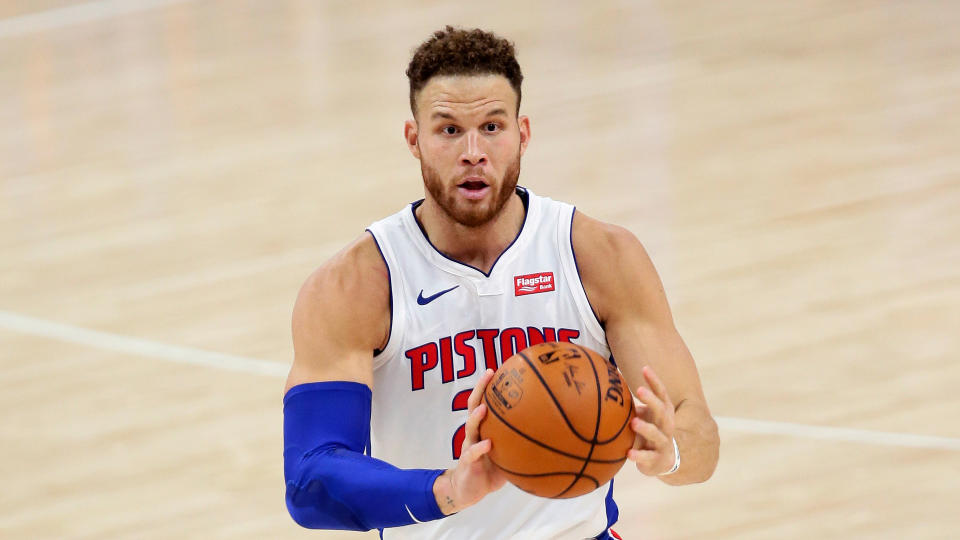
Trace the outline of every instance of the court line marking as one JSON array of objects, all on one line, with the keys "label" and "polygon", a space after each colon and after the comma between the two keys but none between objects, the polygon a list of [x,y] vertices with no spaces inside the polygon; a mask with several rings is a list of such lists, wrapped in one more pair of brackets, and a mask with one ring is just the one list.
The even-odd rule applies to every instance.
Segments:
[{"label": "court line marking", "polygon": [[82,4],[17,15],[0,20],[0,38],[14,37],[35,32],[50,30],[72,25],[102,20],[121,15],[194,0],[141,0],[137,1],[123,0],[100,0]]},{"label": "court line marking", "polygon": [[172,362],[216,368],[224,370],[279,377],[286,376],[290,366],[281,363],[167,344],[160,342],[83,328],[0,310],[0,328],[15,332],[113,351],[154,358]]},{"label": "court line marking", "polygon": [[960,438],[954,438],[903,433],[877,431],[802,424],[728,417],[715,417],[721,429],[728,429],[734,431],[767,435],[783,435],[795,437],[870,444],[875,445],[950,450],[960,450]]},{"label": "court line marking", "polygon": [[[178,346],[150,340],[83,328],[7,311],[0,310],[0,328],[8,331],[118,352],[154,358],[170,362],[207,367],[230,371],[285,378],[290,366],[283,363],[220,353],[189,347]],[[730,417],[715,417],[721,429],[748,433],[849,442],[886,446],[948,450],[960,450],[960,438],[954,438],[801,424]]]}]

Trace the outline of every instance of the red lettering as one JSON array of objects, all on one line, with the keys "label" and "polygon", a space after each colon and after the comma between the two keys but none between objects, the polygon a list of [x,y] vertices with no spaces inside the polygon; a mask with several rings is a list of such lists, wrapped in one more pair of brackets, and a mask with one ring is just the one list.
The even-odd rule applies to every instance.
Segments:
[{"label": "red lettering", "polygon": [[451,343],[451,337],[445,337],[440,339],[439,344],[442,381],[444,383],[453,382],[453,363]]},{"label": "red lettering", "polygon": [[[460,332],[453,336],[441,337],[438,341],[424,344],[406,351],[405,356],[410,360],[411,378],[411,387],[414,391],[423,389],[425,384],[425,373],[440,365],[440,377],[443,384],[474,375],[478,368],[478,353],[482,349],[484,368],[497,370],[502,362],[528,347],[542,343],[558,341],[569,343],[580,337],[581,332],[575,329],[546,327],[541,328],[530,326],[525,328],[511,327],[503,330],[495,329],[479,329]],[[462,359],[462,366],[458,370],[454,359],[454,352]],[[479,347],[467,342],[474,338],[480,342]]]},{"label": "red lettering", "polygon": [[454,338],[454,351],[464,359],[463,368],[456,372],[457,379],[471,376],[476,370],[476,355],[473,347],[466,344],[467,339],[471,339],[475,336],[476,332],[472,330],[458,333]]},{"label": "red lettering", "polygon": [[529,346],[533,346],[540,343],[556,341],[556,332],[554,328],[550,327],[544,327],[542,331],[534,327],[527,327],[528,341]]},{"label": "red lettering", "polygon": [[562,342],[566,342],[570,343],[574,339],[578,338],[580,334],[579,330],[563,328],[559,330],[558,337],[558,341]]},{"label": "red lettering", "polygon": [[490,369],[497,370],[498,366],[495,343],[495,339],[499,333],[499,329],[478,329],[476,332],[478,339],[480,339],[483,347],[484,359],[486,368]]},{"label": "red lettering", "polygon": [[405,353],[406,357],[411,360],[411,379],[412,391],[420,390],[424,388],[424,373],[436,367],[437,363],[437,347],[436,343],[430,342],[409,350]]},{"label": "red lettering", "polygon": [[528,347],[525,333],[523,329],[513,327],[503,330],[500,334],[500,348],[502,361],[505,361],[514,355],[516,351],[520,351]]}]

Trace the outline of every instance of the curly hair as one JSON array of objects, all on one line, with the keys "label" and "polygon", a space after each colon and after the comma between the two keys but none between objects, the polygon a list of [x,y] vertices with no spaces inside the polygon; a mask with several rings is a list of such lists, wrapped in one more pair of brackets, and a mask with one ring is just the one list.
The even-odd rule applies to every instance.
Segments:
[{"label": "curly hair", "polygon": [[506,77],[517,94],[517,114],[519,110],[523,76],[515,55],[515,49],[513,43],[492,33],[478,29],[466,30],[447,25],[445,29],[434,32],[432,36],[417,47],[406,71],[409,82],[411,111],[416,115],[416,96],[433,76],[497,74]]}]

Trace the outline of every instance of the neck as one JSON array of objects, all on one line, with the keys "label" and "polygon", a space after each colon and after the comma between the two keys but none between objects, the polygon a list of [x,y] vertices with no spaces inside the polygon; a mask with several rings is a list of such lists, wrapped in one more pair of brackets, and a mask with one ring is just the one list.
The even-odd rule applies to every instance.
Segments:
[{"label": "neck", "polygon": [[514,241],[523,225],[526,212],[522,201],[517,194],[513,194],[498,215],[486,224],[476,227],[467,227],[455,221],[440,208],[433,199],[428,196],[416,210],[416,216],[434,247],[448,257],[481,270],[485,273],[489,273],[493,265],[506,248]]}]

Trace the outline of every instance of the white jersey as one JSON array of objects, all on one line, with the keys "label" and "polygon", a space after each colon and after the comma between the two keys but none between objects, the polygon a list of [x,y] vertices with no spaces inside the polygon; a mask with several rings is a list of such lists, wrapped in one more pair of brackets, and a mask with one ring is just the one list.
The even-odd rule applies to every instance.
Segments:
[{"label": "white jersey", "polygon": [[[605,336],[583,290],[571,242],[573,207],[517,188],[528,209],[519,235],[497,260],[489,274],[446,257],[432,246],[413,214],[421,200],[369,227],[388,267],[391,292],[392,321],[387,345],[375,355],[371,434],[371,455],[401,468],[439,469],[455,467],[463,439],[467,397],[486,367],[496,368],[516,351],[541,341],[571,341],[610,356]],[[477,504],[445,519],[382,530],[383,539],[484,539],[584,539],[603,534],[617,510],[612,498],[612,483],[578,498],[556,500],[536,497],[508,484],[500,490],[490,494]]]}]

